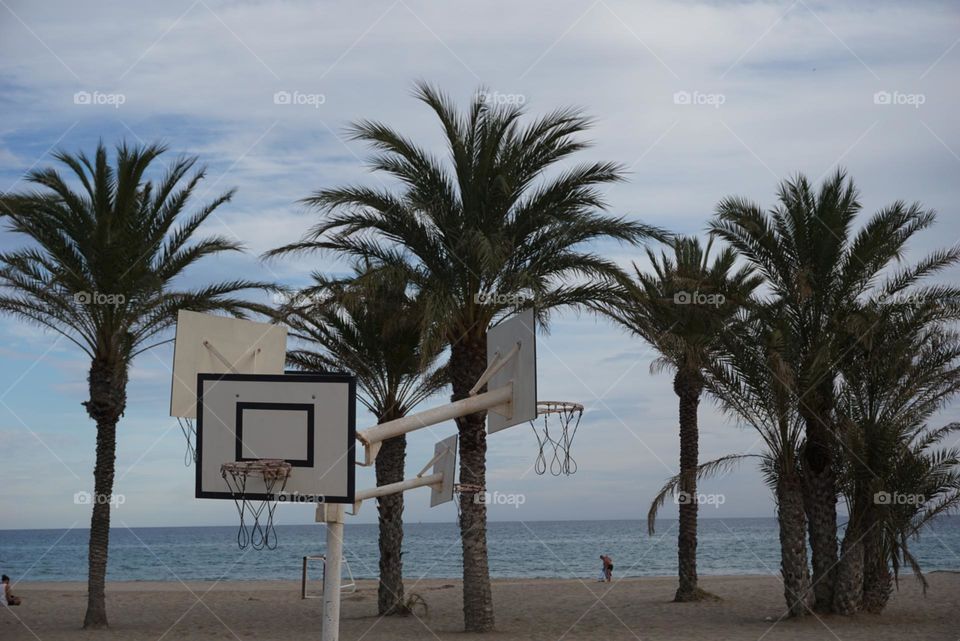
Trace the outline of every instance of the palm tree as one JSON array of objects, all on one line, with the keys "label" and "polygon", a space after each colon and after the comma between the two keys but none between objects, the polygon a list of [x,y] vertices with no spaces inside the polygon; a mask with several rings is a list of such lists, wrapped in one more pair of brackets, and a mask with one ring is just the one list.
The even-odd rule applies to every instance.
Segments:
[{"label": "palm tree", "polygon": [[97,427],[93,504],[89,545],[88,601],[84,628],[99,628],[107,625],[104,585],[107,564],[111,500],[114,478],[117,423],[125,410],[129,366],[134,357],[157,344],[160,335],[174,324],[178,310],[221,311],[237,316],[257,307],[235,296],[240,291],[269,286],[245,280],[219,282],[194,289],[173,288],[173,281],[204,257],[242,249],[238,243],[218,235],[194,241],[198,227],[218,208],[233,197],[230,190],[189,214],[184,213],[195,189],[205,175],[203,168],[190,175],[197,158],[181,158],[172,163],[157,184],[144,179],[149,167],[167,148],[162,145],[128,147],[124,142],[117,147],[113,166],[103,145],[98,145],[94,158],[57,151],[53,156],[69,169],[68,176],[82,188],[76,192],[54,167],[30,171],[25,179],[38,190],[0,196],[0,214],[7,220],[11,231],[27,236],[33,242],[25,248],[0,254],[0,310],[58,333],[81,349],[90,359],[86,411]]},{"label": "palm tree", "polygon": [[902,431],[899,439],[901,446],[894,458],[893,472],[885,479],[885,487],[896,489],[892,496],[918,497],[917,501],[878,504],[867,522],[868,533],[864,538],[864,573],[862,606],[867,612],[879,613],[885,607],[893,584],[898,578],[900,567],[908,566],[926,591],[928,585],[918,561],[910,551],[909,542],[919,537],[924,528],[931,526],[937,517],[960,509],[960,447],[934,449],[949,438],[955,438],[960,431],[960,423],[951,423],[943,427],[932,429],[925,425]]},{"label": "palm tree", "polygon": [[932,448],[960,427],[956,423],[939,430],[927,430],[927,422],[960,388],[960,336],[948,326],[957,319],[959,296],[955,288],[935,287],[911,291],[906,301],[869,302],[849,327],[848,344],[841,367],[842,379],[838,397],[838,415],[844,424],[842,447],[841,487],[849,513],[842,544],[844,551],[835,598],[835,610],[849,615],[862,607],[875,613],[883,610],[892,587],[891,566],[895,574],[901,561],[908,562],[922,581],[922,574],[906,542],[935,516],[960,504],[958,449],[936,452]]},{"label": "palm tree", "polygon": [[761,470],[776,499],[781,555],[781,571],[788,616],[801,616],[809,613],[812,599],[806,540],[806,520],[800,459],[803,432],[802,423],[793,401],[794,374],[784,356],[784,320],[777,306],[762,307],[755,306],[748,320],[725,334],[720,355],[709,369],[707,388],[725,411],[756,430],[766,447],[761,458]]},{"label": "palm tree", "polygon": [[736,254],[727,247],[710,263],[711,240],[704,249],[697,238],[677,238],[672,241],[673,258],[664,253],[658,258],[652,251],[646,250],[654,273],[646,273],[634,264],[636,280],[625,283],[620,300],[599,302],[594,308],[649,343],[661,356],[653,365],[674,370],[673,389],[679,400],[680,473],[678,555],[679,581],[675,602],[699,600],[704,594],[697,586],[697,478],[699,433],[698,428],[698,408],[704,388],[704,371],[714,357],[727,328],[760,282],[748,268],[735,270]]},{"label": "palm tree", "polygon": [[[344,369],[357,375],[361,403],[383,423],[404,416],[423,400],[446,385],[448,374],[445,368],[436,366],[439,350],[426,350],[422,344],[423,310],[419,301],[411,295],[406,281],[382,270],[377,271],[362,265],[349,279],[331,280],[315,274],[312,286],[296,293],[291,304],[278,311],[296,336],[307,341],[307,346],[288,352],[288,361],[303,370],[316,371]],[[379,564],[378,609],[380,616],[403,612],[404,590],[402,575],[403,494],[378,497],[380,559]],[[404,480],[406,437],[402,435],[384,441],[375,462],[377,486]]]},{"label": "palm tree", "polygon": [[[857,300],[872,290],[879,273],[903,255],[907,241],[918,231],[931,225],[935,215],[918,204],[909,205],[898,201],[876,213],[856,232],[853,227],[861,208],[857,189],[842,171],[838,171],[816,190],[803,175],[781,183],[778,204],[768,212],[745,199],[732,197],[722,200],[709,230],[731,244],[764,278],[772,299],[781,306],[786,320],[785,355],[793,372],[797,410],[804,422],[805,438],[801,464],[804,476],[805,501],[811,549],[816,610],[827,612],[833,610],[838,562],[836,451],[838,426],[834,419],[839,358],[842,354],[841,328],[857,307]],[[898,292],[952,262],[951,252],[938,252],[901,272],[901,278],[890,285]]]},{"label": "palm tree", "polygon": [[[587,242],[611,240],[633,243],[661,232],[648,226],[606,214],[601,187],[622,180],[621,167],[605,162],[574,165],[554,174],[559,164],[588,146],[578,138],[591,122],[578,111],[563,108],[524,125],[521,106],[488,104],[478,93],[466,113],[460,113],[449,98],[431,86],[419,84],[414,94],[438,117],[448,147],[446,160],[438,157],[386,125],[369,121],[357,122],[350,130],[353,139],[367,143],[375,151],[370,166],[398,180],[393,188],[357,186],[323,189],[305,201],[321,213],[321,219],[300,242],[274,250],[270,255],[327,249],[348,257],[362,258],[405,272],[423,300],[431,330],[428,338],[449,347],[452,400],[464,399],[486,367],[486,337],[489,326],[521,307],[535,305],[541,323],[557,307],[578,306],[609,295],[621,273],[614,262],[583,248]],[[488,631],[494,626],[486,546],[486,506],[474,498],[486,485],[485,411],[457,419],[460,438],[461,528],[464,582],[464,620],[467,631]]]}]

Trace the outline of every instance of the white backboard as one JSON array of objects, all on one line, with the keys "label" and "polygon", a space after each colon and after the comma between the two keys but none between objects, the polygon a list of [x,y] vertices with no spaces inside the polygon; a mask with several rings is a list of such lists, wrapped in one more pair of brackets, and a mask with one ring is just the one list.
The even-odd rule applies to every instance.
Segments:
[{"label": "white backboard", "polygon": [[435,443],[434,456],[444,453],[434,463],[432,473],[443,473],[443,482],[440,487],[431,487],[431,508],[453,500],[453,496],[456,473],[456,463],[458,440],[457,434]]},{"label": "white backboard", "polygon": [[515,346],[519,345],[519,351],[510,362],[492,377],[487,384],[488,391],[513,382],[512,415],[506,416],[495,408],[488,412],[488,432],[492,434],[506,428],[535,419],[537,414],[536,329],[534,312],[531,307],[489,329],[487,337],[487,364],[491,364],[498,354],[505,357]]},{"label": "white backboard", "polygon": [[197,418],[197,373],[284,374],[287,329],[282,326],[187,311],[179,311],[176,329],[170,415],[184,418]]},{"label": "white backboard", "polygon": [[262,479],[250,477],[244,496],[249,499],[273,499],[281,502],[326,503],[353,503],[355,492],[355,377],[344,374],[311,374],[261,375],[201,373],[197,375],[198,400],[197,429],[196,498],[233,499],[221,473],[221,464],[229,462],[262,459],[284,459],[293,466],[282,495],[270,496]]}]

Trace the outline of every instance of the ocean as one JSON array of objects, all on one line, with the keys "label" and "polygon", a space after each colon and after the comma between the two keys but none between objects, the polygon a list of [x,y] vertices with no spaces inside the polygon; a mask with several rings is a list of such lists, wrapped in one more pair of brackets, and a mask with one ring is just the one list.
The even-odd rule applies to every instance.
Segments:
[{"label": "ocean", "polygon": [[[111,536],[108,581],[299,580],[303,556],[324,554],[325,528],[320,524],[278,526],[278,549],[239,551],[234,526],[113,529]],[[605,521],[489,522],[488,537],[491,576],[499,578],[594,578],[600,570],[599,554],[613,556],[616,576],[659,576],[676,574],[676,521],[663,519],[654,537],[647,536],[644,520]],[[725,519],[701,519],[699,531],[698,568],[702,575],[773,574],[779,573],[779,551],[776,521],[771,518]],[[0,530],[0,570],[16,582],[79,581],[86,579],[88,530]],[[457,578],[461,576],[459,535],[455,523],[408,523],[404,530],[404,576],[415,578]],[[942,518],[911,545],[924,571],[960,569],[960,516]],[[378,561],[377,528],[376,524],[346,524],[344,542],[345,558],[355,578],[376,578]],[[319,576],[319,564],[310,572]]]}]

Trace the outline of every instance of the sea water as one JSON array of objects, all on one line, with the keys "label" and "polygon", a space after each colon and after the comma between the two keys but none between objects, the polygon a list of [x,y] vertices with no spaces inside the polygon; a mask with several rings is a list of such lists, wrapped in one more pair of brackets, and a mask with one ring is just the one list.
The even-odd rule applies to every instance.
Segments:
[{"label": "sea water", "polygon": [[[498,578],[596,578],[600,569],[599,554],[613,556],[616,576],[663,576],[677,573],[676,545],[677,521],[662,519],[654,536],[648,536],[644,520],[584,521],[490,522],[488,528],[490,574]],[[114,528],[111,533],[108,581],[299,580],[303,556],[324,554],[325,528],[321,525],[289,525],[277,527],[278,547],[273,550],[238,550],[235,527]],[[725,519],[701,519],[698,540],[698,571],[702,575],[779,574],[778,529],[774,518]],[[88,530],[0,530],[0,570],[18,582],[86,580]],[[458,526],[454,523],[407,523],[404,527],[403,556],[405,577],[412,578],[456,578],[461,576],[461,550]],[[960,516],[941,518],[911,546],[924,571],[960,569]],[[343,549],[351,573],[358,578],[376,578],[378,570],[377,524],[346,524]]]}]

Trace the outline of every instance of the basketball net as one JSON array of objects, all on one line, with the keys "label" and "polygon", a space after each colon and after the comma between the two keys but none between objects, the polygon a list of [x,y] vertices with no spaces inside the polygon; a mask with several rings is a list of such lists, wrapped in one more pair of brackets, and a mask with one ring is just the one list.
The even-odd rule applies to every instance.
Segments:
[{"label": "basketball net", "polygon": [[[539,447],[534,469],[538,475],[544,475],[549,470],[553,476],[576,474],[577,465],[570,453],[571,447],[585,407],[579,403],[558,401],[538,401],[538,418],[529,422],[538,442]],[[554,424],[551,430],[551,420]]]},{"label": "basketball net", "polygon": [[194,442],[195,442],[196,430],[193,419],[177,417],[178,424],[186,440],[186,448],[184,456],[184,465],[187,467],[196,462],[196,452]]},{"label": "basketball net", "polygon": [[[287,461],[276,459],[259,459],[261,460],[224,463],[221,467],[221,474],[227,485],[237,508],[240,519],[237,537],[238,546],[242,550],[250,546],[257,550],[277,548],[277,539],[273,522],[277,501],[277,495],[283,492],[293,466]],[[252,477],[263,479],[264,492],[269,498],[262,500],[246,498],[247,480]]]}]

